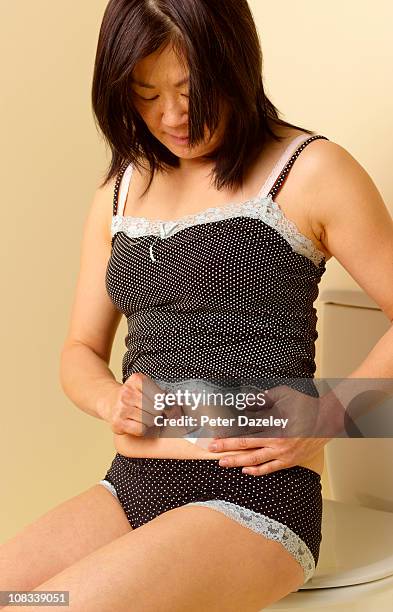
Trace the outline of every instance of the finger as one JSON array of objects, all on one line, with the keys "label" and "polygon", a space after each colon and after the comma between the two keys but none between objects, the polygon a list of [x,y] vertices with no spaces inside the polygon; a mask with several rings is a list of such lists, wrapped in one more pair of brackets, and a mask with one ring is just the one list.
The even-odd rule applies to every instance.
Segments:
[{"label": "finger", "polygon": [[147,377],[141,372],[134,372],[128,377],[124,383],[124,386],[128,387],[132,390],[137,390],[142,391],[142,385],[145,381]]},{"label": "finger", "polygon": [[209,444],[208,449],[214,452],[228,451],[233,450],[246,450],[252,448],[261,447],[266,445],[266,440],[259,437],[249,437],[241,436],[243,437],[231,438],[216,438]]},{"label": "finger", "polygon": [[274,404],[276,402],[283,396],[286,391],[287,390],[285,385],[277,385],[279,386],[269,388],[264,390],[265,405],[267,408],[271,408]]},{"label": "finger", "polygon": [[136,403],[137,399],[126,396],[122,400],[121,407],[117,415],[116,414],[118,422],[123,423],[130,419],[131,419],[139,423],[143,424],[147,427],[152,427],[154,424],[154,416],[149,413],[143,411]]},{"label": "finger", "polygon": [[[129,391],[133,396],[135,392],[140,394],[142,398],[141,407],[142,409],[152,413],[152,407],[154,403],[156,394],[161,395],[163,400],[166,392],[158,386],[150,377],[141,372],[135,372],[125,381],[124,386],[127,388],[126,395]],[[160,401],[161,397],[157,397],[157,401]]]},{"label": "finger", "polygon": [[269,461],[276,458],[276,455],[271,451],[267,451],[264,449],[259,449],[258,451],[254,451],[250,453],[239,453],[234,455],[230,455],[223,457],[219,460],[219,466],[222,467],[253,466],[258,465],[266,461]]},{"label": "finger", "polygon": [[125,381],[124,385],[129,388],[130,391],[133,392],[137,391],[151,403],[153,403],[156,393],[161,393],[165,396],[165,391],[158,386],[154,380],[142,372],[135,372]]},{"label": "finger", "polygon": [[135,436],[139,437],[143,437],[145,434],[148,428],[145,424],[139,421],[132,419],[127,419],[125,423],[124,422],[124,426],[127,432],[128,433]]},{"label": "finger", "polygon": [[165,403],[166,405],[165,397],[168,391],[158,386],[156,382],[153,379],[146,377],[142,384],[142,388],[143,396],[148,399],[150,404],[153,406],[157,405],[156,411],[162,409]]},{"label": "finger", "polygon": [[164,415],[165,417],[172,418],[180,417],[183,413],[183,406],[177,402],[176,397],[166,390],[159,387],[151,378],[150,381],[143,385],[142,405],[142,409],[153,416],[153,418],[158,415]]},{"label": "finger", "polygon": [[243,473],[255,476],[259,476],[269,474],[291,466],[287,465],[283,465],[281,461],[273,460],[257,466],[244,467],[241,472]]},{"label": "finger", "polygon": [[[125,389],[122,397],[127,401],[127,409],[131,405],[136,407],[140,412],[142,416],[134,415],[131,416],[144,423],[150,428],[154,423],[154,417],[161,413],[157,408],[155,404],[157,395],[157,402],[163,401],[165,396],[165,392],[157,386],[153,380],[141,372],[131,374],[124,384]],[[161,394],[156,394],[158,389]]]},{"label": "finger", "polygon": [[126,418],[130,419],[148,428],[153,427],[155,424],[154,419],[157,414],[153,414],[139,407],[134,405],[128,411],[126,415],[125,414]]},{"label": "finger", "polygon": [[113,432],[119,435],[126,435],[128,434],[136,436],[144,436],[148,428],[143,424],[132,419],[126,418],[119,418],[112,421],[111,427]]}]

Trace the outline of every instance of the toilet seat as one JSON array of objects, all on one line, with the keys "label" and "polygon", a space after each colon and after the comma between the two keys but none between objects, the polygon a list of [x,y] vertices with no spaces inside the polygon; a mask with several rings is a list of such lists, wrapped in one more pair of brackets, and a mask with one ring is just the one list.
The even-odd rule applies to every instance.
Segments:
[{"label": "toilet seat", "polygon": [[368,612],[376,610],[379,612],[390,612],[393,608],[393,575],[384,579],[352,586],[335,588],[319,588],[311,590],[301,590],[291,593],[279,601],[275,603],[263,608],[263,611],[286,612],[292,610],[316,612]]},{"label": "toilet seat", "polygon": [[368,610],[376,609],[380,612],[393,609],[393,513],[376,510],[356,505],[323,498],[322,538],[320,556],[315,574],[303,587],[264,609],[279,612],[285,612],[291,610],[311,610],[315,612],[330,610]]},{"label": "toilet seat", "polygon": [[354,504],[350,504],[323,498],[322,538],[320,556],[315,573],[309,581],[298,590],[322,589],[363,584],[393,576],[393,513],[372,509]]}]

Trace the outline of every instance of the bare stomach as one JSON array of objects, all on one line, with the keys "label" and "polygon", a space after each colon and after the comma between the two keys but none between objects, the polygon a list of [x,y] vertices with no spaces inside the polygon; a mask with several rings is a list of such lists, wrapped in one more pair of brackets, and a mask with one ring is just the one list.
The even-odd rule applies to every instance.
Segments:
[{"label": "bare stomach", "polygon": [[[181,438],[147,438],[137,437],[127,434],[114,434],[114,444],[117,451],[124,456],[133,457],[168,458],[193,459],[219,459],[223,456],[244,453],[244,450],[217,452],[212,452],[198,446],[193,443]],[[310,469],[321,475],[324,467],[324,452],[322,448],[315,456],[305,462],[297,464]],[[206,438],[197,442],[208,444],[211,440]]]}]

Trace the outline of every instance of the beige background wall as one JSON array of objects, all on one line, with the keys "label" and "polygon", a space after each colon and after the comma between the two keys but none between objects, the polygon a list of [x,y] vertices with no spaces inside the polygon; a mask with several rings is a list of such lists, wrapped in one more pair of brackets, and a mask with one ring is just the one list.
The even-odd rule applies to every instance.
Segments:
[{"label": "beige background wall", "polygon": [[[95,129],[90,108],[90,90],[96,42],[106,1],[57,3],[47,0],[0,3],[2,178],[3,221],[2,248],[2,420],[0,448],[2,468],[0,540],[4,540],[55,505],[91,486],[103,477],[114,454],[109,426],[75,408],[60,389],[58,372],[60,351],[65,334],[79,263],[80,240],[86,211],[109,158]],[[393,62],[390,25],[393,20],[393,4],[388,0],[332,0],[328,3],[305,0],[276,3],[256,0],[250,1],[261,35],[267,92],[286,120],[318,131],[347,148],[369,172],[392,211],[393,187],[391,180],[393,85],[388,77]],[[321,286],[341,287],[355,284],[337,262],[330,261]],[[119,380],[125,325],[121,323],[111,365]],[[323,490],[328,494],[326,479]]]}]

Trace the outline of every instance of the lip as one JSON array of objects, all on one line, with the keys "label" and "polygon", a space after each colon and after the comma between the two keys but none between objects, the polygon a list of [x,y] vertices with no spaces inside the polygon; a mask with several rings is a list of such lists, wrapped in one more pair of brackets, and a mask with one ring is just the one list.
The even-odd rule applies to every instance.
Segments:
[{"label": "lip", "polygon": [[175,142],[180,144],[184,144],[188,143],[189,139],[188,136],[181,137],[168,134]]}]

